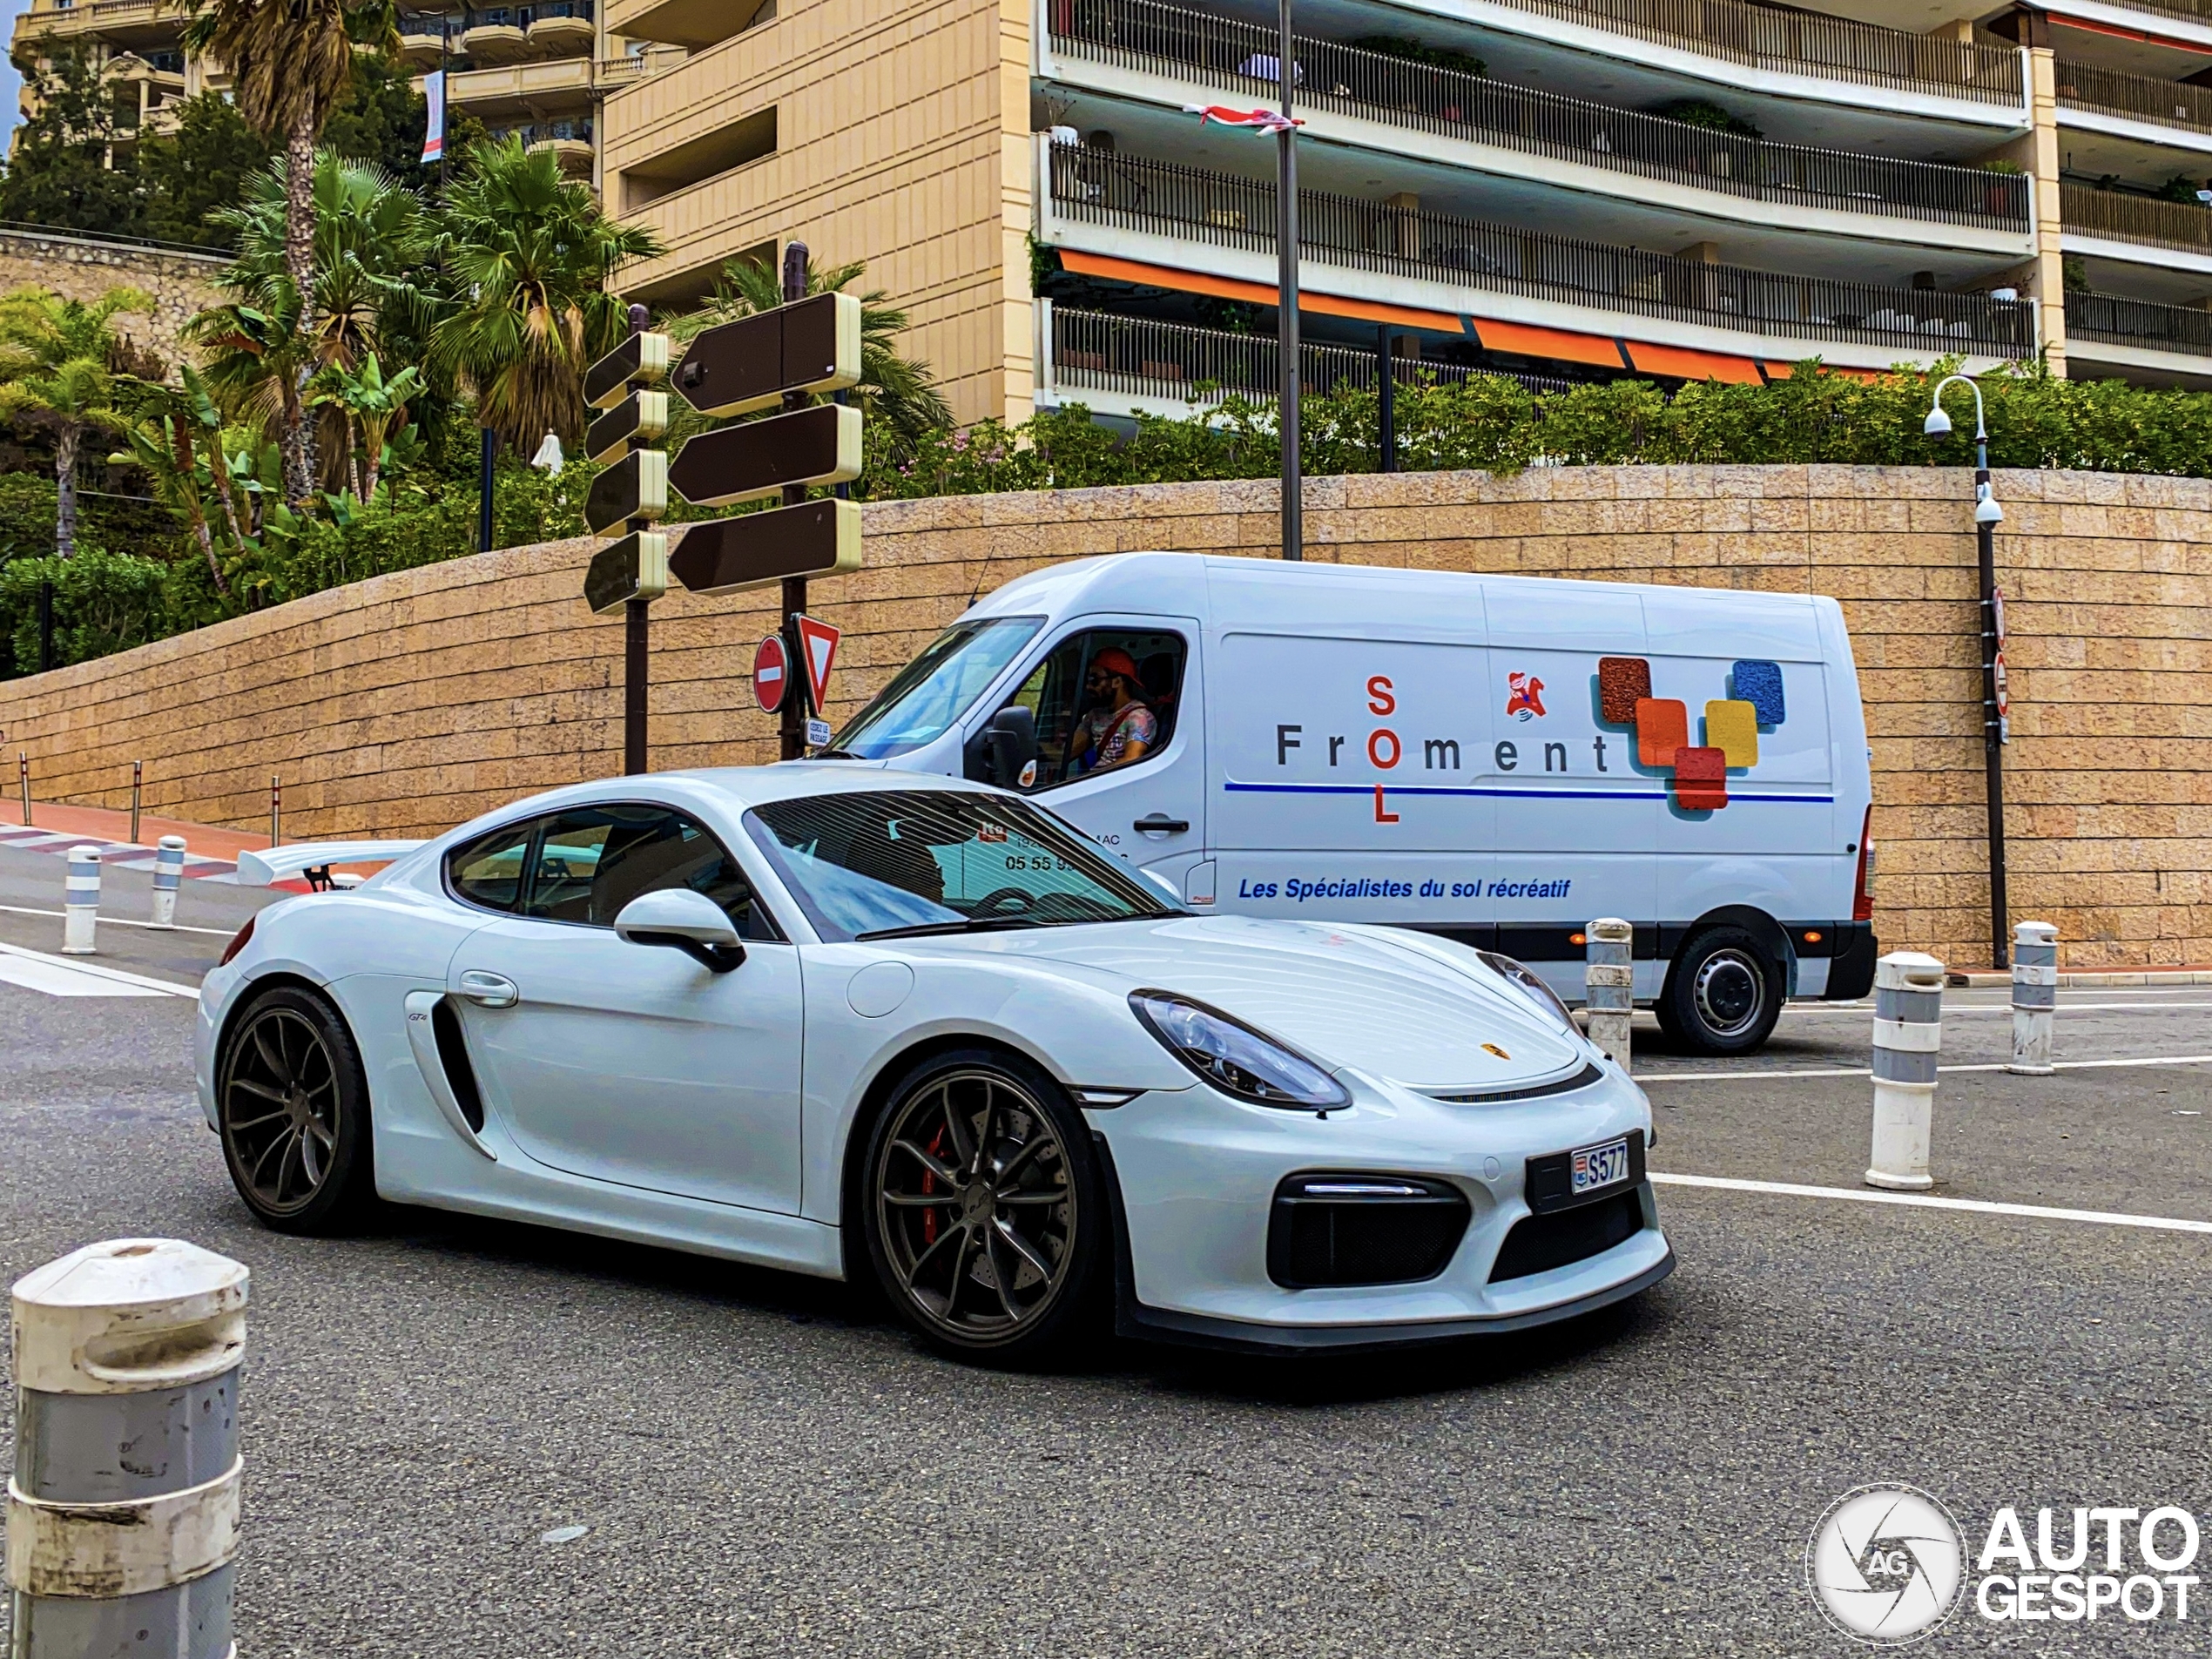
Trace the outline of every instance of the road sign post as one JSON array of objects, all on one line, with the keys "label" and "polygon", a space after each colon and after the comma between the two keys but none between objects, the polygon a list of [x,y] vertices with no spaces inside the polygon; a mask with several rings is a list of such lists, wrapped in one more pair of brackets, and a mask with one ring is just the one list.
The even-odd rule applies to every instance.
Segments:
[{"label": "road sign post", "polygon": [[666,392],[649,389],[666,378],[671,354],[669,336],[646,330],[647,307],[630,307],[631,336],[591,367],[583,376],[585,401],[598,414],[587,428],[586,452],[590,461],[612,462],[593,482],[585,504],[585,523],[595,536],[624,532],[595,556],[587,570],[583,595],[595,615],[621,609],[624,615],[624,770],[633,776],[647,770],[651,604],[665,591],[668,569],[668,537],[653,527],[668,511],[668,456],[646,446],[668,428]]},{"label": "road sign post", "polygon": [[[732,417],[782,405],[776,416],[703,433],[687,441],[666,474],[666,484],[693,505],[725,505],[781,495],[778,508],[688,526],[669,556],[668,570],[691,591],[712,594],[778,586],[779,629],[755,656],[755,686],[764,709],[779,716],[781,759],[796,759],[828,741],[819,704],[799,685],[809,660],[801,624],[826,631],[833,656],[835,631],[805,618],[808,579],[857,570],[861,560],[860,508],[848,499],[809,500],[809,486],[845,484],[860,475],[862,462],[862,413],[846,405],[813,405],[816,394],[841,392],[860,381],[860,302],[843,293],[807,294],[808,249],[794,241],[786,246],[781,272],[782,305],[703,332],[691,341],[670,375],[678,395],[700,414]],[[772,700],[761,676],[773,644],[780,682]]]}]

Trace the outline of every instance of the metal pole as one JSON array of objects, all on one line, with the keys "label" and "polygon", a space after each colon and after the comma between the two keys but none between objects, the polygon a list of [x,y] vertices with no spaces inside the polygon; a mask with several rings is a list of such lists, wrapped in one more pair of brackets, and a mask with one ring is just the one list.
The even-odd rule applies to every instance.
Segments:
[{"label": "metal pole", "polygon": [[1379,325],[1377,354],[1379,374],[1379,470],[1390,474],[1398,470],[1394,411],[1394,373],[1393,346],[1388,325]]},{"label": "metal pole", "polygon": [[270,845],[273,849],[280,845],[280,777],[273,773],[270,789]]},{"label": "metal pole", "polygon": [[[639,776],[649,770],[647,755],[649,709],[650,601],[633,597],[625,606],[624,671],[624,774]],[[631,305],[627,316],[633,335],[644,332],[651,314],[644,304]],[[641,518],[630,521],[626,528],[633,533],[651,530],[651,521]]]},{"label": "metal pole", "polygon": [[1300,447],[1300,342],[1298,316],[1298,212],[1292,86],[1296,73],[1291,29],[1291,0],[1278,0],[1278,91],[1284,125],[1278,136],[1278,335],[1280,366],[1278,407],[1281,442],[1281,518],[1282,558],[1290,561],[1302,560],[1302,480]]},{"label": "metal pole", "polygon": [[[789,658],[788,682],[779,714],[780,759],[802,759],[806,752],[806,724],[811,708],[809,681],[793,617],[806,610],[808,585],[804,578],[787,578],[781,583],[779,626],[784,630]],[[786,305],[806,297],[809,250],[802,241],[786,244],[781,271],[781,293]],[[781,494],[786,506],[801,504],[808,495],[804,486],[786,486]],[[807,394],[786,393],[782,401],[785,409],[804,408],[809,401]]]},{"label": "metal pole", "polygon": [[8,1581],[13,1591],[11,1654],[21,1659],[216,1659],[232,1652],[234,1564],[239,1541],[239,1372],[245,1350],[249,1275],[244,1265],[179,1240],[132,1238],[91,1244],[26,1274],[11,1290],[17,1419],[7,1528]]},{"label": "metal pole", "polygon": [[132,774],[130,840],[134,846],[139,842],[143,772],[143,762],[134,761],[132,765]]},{"label": "metal pole", "polygon": [[[1980,611],[1986,779],[1993,967],[2001,970],[2008,966],[2008,918],[2000,723],[1996,687],[1997,631],[1993,523],[1977,523]],[[1977,411],[1976,507],[1988,496],[1991,479],[1987,461],[1986,442]]]},{"label": "metal pole", "polygon": [[27,752],[19,752],[19,778],[22,823],[27,826],[32,824],[31,791]]},{"label": "metal pole", "polygon": [[494,537],[494,468],[498,445],[497,434],[492,428],[482,428],[480,471],[479,552],[492,551]]}]

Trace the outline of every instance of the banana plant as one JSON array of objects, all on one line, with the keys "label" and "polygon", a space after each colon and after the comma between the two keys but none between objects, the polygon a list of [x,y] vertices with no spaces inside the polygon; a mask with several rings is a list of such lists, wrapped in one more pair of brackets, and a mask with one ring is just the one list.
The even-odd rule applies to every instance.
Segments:
[{"label": "banana plant", "polygon": [[374,503],[381,474],[389,455],[389,434],[405,421],[408,402],[424,390],[423,376],[415,366],[406,366],[388,380],[382,373],[378,355],[371,351],[355,370],[334,363],[316,376],[315,402],[337,407],[346,418],[349,436],[358,432],[360,455],[347,456],[353,496],[364,506]]}]

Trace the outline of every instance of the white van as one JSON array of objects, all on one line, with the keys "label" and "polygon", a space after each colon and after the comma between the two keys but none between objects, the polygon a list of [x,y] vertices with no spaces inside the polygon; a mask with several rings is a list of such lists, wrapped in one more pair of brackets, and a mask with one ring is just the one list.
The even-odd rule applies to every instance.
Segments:
[{"label": "white van", "polygon": [[1743,1052],[1764,1042],[1787,996],[1857,999],[1872,982],[1869,761],[1854,665],[1839,607],[1829,597],[1136,552],[1073,562],[1015,580],[973,607],[900,671],[833,741],[831,754],[1001,783],[1035,796],[1082,831],[1169,881],[1197,910],[1405,925],[1523,960],[1568,1001],[1581,1000],[1585,923],[1609,914],[1635,923],[1635,992],[1681,1043],[1710,1053]]}]

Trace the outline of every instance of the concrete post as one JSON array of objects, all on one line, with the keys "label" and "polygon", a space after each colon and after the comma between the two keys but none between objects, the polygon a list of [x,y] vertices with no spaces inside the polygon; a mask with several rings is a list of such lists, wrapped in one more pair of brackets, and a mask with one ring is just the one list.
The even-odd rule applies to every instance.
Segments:
[{"label": "concrete post", "polygon": [[157,928],[172,928],[187,845],[184,837],[172,834],[161,837],[158,846],[152,886],[151,926]]},{"label": "concrete post", "polygon": [[68,854],[65,877],[64,954],[96,954],[95,934],[100,889],[99,848],[87,844],[73,846]]},{"label": "concrete post", "polygon": [[2013,1059],[2005,1069],[2020,1075],[2046,1076],[2054,1072],[2051,1059],[2057,977],[2054,925],[2027,921],[2016,925],[2013,967]]},{"label": "concrete post", "polygon": [[1630,1069],[1633,997],[1632,927],[1629,922],[1615,918],[1599,918],[1586,924],[1585,1004],[1588,1013],[1588,1032],[1590,1041],[1626,1071]]},{"label": "concrete post", "polygon": [[1944,963],[1924,953],[1899,952],[1882,957],[1877,966],[1872,1066],[1874,1086],[1871,1163],[1865,1177],[1865,1184],[1893,1190],[1925,1190],[1933,1184],[1929,1170],[1932,1115],[1940,1042],[1940,997],[1946,976]]},{"label": "concrete post", "polygon": [[12,1598],[14,1659],[219,1659],[235,1654],[231,1618],[242,1473],[236,1406],[239,1367],[244,1353],[248,1272],[241,1264],[179,1240],[126,1239],[91,1244],[34,1271],[12,1287],[13,1347],[18,1404],[13,1475],[8,1492],[6,1571]]}]

